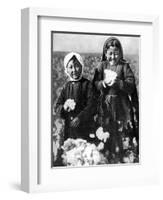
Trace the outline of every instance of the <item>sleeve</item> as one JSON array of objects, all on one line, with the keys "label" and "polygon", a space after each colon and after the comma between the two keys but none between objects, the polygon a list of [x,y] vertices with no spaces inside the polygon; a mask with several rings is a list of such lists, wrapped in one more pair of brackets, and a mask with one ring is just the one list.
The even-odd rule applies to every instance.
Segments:
[{"label": "sleeve", "polygon": [[126,63],[123,68],[123,76],[124,74],[123,81],[121,78],[118,83],[119,89],[128,94],[134,93],[133,92],[135,88],[135,80],[134,75],[128,63]]},{"label": "sleeve", "polygon": [[63,107],[65,102],[65,87],[64,87],[61,92],[59,97],[55,106],[55,110],[56,114],[60,115],[61,118],[65,119],[66,115],[66,113]]},{"label": "sleeve", "polygon": [[94,77],[92,82],[95,89],[95,90],[99,92],[99,91],[104,90],[102,89],[106,87],[103,81],[103,66],[101,62],[99,65],[95,70],[95,72]]},{"label": "sleeve", "polygon": [[94,98],[92,89],[93,87],[92,88],[92,84],[90,81],[88,85],[87,84],[86,93],[86,105],[84,109],[79,113],[77,117],[81,120],[84,121],[88,120],[90,117],[91,116],[94,114],[95,110],[95,104],[94,106],[95,102],[95,98]]}]

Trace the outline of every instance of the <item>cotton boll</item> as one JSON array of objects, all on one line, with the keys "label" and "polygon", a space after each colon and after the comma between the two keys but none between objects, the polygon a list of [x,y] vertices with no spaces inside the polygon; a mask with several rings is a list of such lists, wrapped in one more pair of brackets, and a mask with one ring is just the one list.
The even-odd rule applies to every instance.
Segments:
[{"label": "cotton boll", "polygon": [[[65,103],[64,104],[64,109],[70,111],[70,110],[74,110],[76,105],[76,101],[75,103],[74,99],[67,99]],[[68,108],[69,108],[69,109],[68,110]]]},{"label": "cotton boll", "polygon": [[99,140],[102,140],[103,138],[103,129],[104,128],[100,127],[96,130],[96,135]]},{"label": "cotton boll", "polygon": [[90,166],[90,163],[87,161],[85,161],[83,165],[84,166]]},{"label": "cotton boll", "polygon": [[[64,165],[71,166],[87,166],[95,164],[103,163],[103,164],[107,163],[107,159],[99,152],[99,150],[95,144],[88,143],[86,140],[80,139],[68,139],[64,142],[63,149],[64,151],[62,155],[63,163]],[[102,149],[104,145],[102,141],[100,149]]]},{"label": "cotton boll", "polygon": [[77,148],[77,151],[81,153],[82,152],[84,151],[85,147],[86,146],[82,144],[82,145]]},{"label": "cotton boll", "polygon": [[75,102],[72,98],[69,102],[69,106],[71,110],[74,110],[75,108],[76,103]]},{"label": "cotton boll", "polygon": [[91,150],[90,146],[87,146],[84,151],[83,153],[83,157],[86,157],[87,159],[91,159],[92,148]]},{"label": "cotton boll", "polygon": [[104,143],[102,142],[100,142],[97,148],[99,151],[104,149]]},{"label": "cotton boll", "polygon": [[134,137],[132,142],[133,142],[134,147],[137,147],[138,145],[135,137]]},{"label": "cotton boll", "polygon": [[99,140],[103,140],[103,133],[98,134],[97,136]]},{"label": "cotton boll", "polygon": [[62,148],[64,151],[68,151],[74,148],[75,147],[76,147],[75,141],[72,139],[70,138],[66,140],[63,145]]},{"label": "cotton boll", "polygon": [[109,132],[104,132],[103,137],[103,138],[104,144],[110,136]]},{"label": "cotton boll", "polygon": [[103,128],[101,127],[100,127],[96,130],[96,134],[98,134],[102,132],[103,132]]},{"label": "cotton boll", "polygon": [[99,127],[96,131],[96,135],[98,139],[102,141],[103,139],[104,143],[105,143],[110,136],[109,132],[104,132],[102,127]]},{"label": "cotton boll", "polygon": [[66,154],[67,159],[67,163],[70,164],[76,163],[76,158],[74,153],[74,149],[73,149],[66,153],[67,155]]},{"label": "cotton boll", "polygon": [[91,144],[91,146],[92,150],[96,150],[96,145],[95,144]]},{"label": "cotton boll", "polygon": [[63,161],[64,166],[65,165],[67,165],[67,156],[65,152],[64,155],[63,153],[61,157]]},{"label": "cotton boll", "polygon": [[110,84],[111,85],[117,77],[117,73],[111,70],[105,69],[104,72],[104,82],[105,80],[106,84]]},{"label": "cotton boll", "polygon": [[64,110],[67,110],[68,106],[67,101],[65,102],[63,108],[64,106]]},{"label": "cotton boll", "polygon": [[82,164],[81,160],[78,160],[76,164],[76,166],[79,166],[77,167],[82,166]]},{"label": "cotton boll", "polygon": [[123,144],[123,149],[128,149],[130,145],[129,146],[130,139],[131,138],[127,137],[125,139],[124,137]]},{"label": "cotton boll", "polygon": [[130,159],[127,157],[123,157],[123,162],[126,163],[130,163]]},{"label": "cotton boll", "polygon": [[98,151],[93,151],[93,158],[94,164],[98,164],[100,161],[100,155]]},{"label": "cotton boll", "polygon": [[91,138],[95,138],[95,134],[89,134],[90,139]]},{"label": "cotton boll", "polygon": [[135,157],[133,152],[131,152],[128,157],[129,157],[130,163],[134,163]]}]

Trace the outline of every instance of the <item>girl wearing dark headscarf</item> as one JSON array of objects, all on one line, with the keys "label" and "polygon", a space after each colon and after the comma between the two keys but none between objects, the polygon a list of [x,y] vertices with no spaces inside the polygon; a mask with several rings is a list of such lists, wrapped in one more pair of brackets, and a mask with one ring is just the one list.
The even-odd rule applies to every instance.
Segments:
[{"label": "girl wearing dark headscarf", "polygon": [[111,37],[106,40],[104,45],[103,50],[102,60],[98,67],[95,69],[95,73],[93,81],[94,89],[96,97],[97,95],[98,103],[97,109],[98,115],[98,122],[99,126],[103,127],[104,131],[109,131],[110,135],[108,146],[109,151],[114,155],[118,152],[121,153],[123,148],[122,145],[122,134],[128,134],[129,137],[132,138],[136,137],[138,143],[138,99],[134,75],[127,61],[123,59],[123,50],[120,41],[115,37]]}]

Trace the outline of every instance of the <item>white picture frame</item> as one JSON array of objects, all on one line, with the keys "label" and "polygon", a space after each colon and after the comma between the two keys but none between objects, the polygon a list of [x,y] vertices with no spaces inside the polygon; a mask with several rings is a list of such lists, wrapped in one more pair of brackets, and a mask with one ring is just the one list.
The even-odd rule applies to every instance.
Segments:
[{"label": "white picture frame", "polygon": [[[156,101],[159,91],[155,90],[155,95],[151,97],[148,88],[154,88],[157,83],[158,59],[158,16],[141,16],[134,15],[87,11],[73,10],[63,10],[44,8],[24,8],[21,13],[21,64],[22,68],[21,75],[21,120],[22,118],[21,127],[21,186],[22,190],[27,192],[50,191],[54,191],[78,189],[88,189],[105,188],[117,186],[134,185],[153,184],[158,183],[159,178],[158,167],[158,157],[156,154],[156,150],[159,139],[159,131],[157,125],[157,116],[156,118],[157,109],[150,108],[151,116],[153,117],[149,118],[147,105],[152,105]],[[115,23],[124,34],[131,33],[142,34],[144,38],[144,45],[141,49],[141,59],[142,59],[140,76],[141,80],[141,109],[140,119],[141,129],[141,160],[140,165],[132,166],[131,165],[111,167],[102,166],[85,168],[55,169],[50,169],[50,160],[48,142],[44,133],[40,136],[40,132],[42,128],[46,130],[47,126],[40,126],[41,115],[46,114],[46,110],[40,112],[40,108],[46,104],[48,99],[42,100],[42,87],[48,86],[48,82],[50,75],[48,69],[43,68],[44,78],[40,73],[40,69],[41,63],[39,59],[41,45],[40,44],[39,31],[53,29],[58,26],[57,30],[64,31],[69,27],[73,29],[75,24],[80,22],[83,23],[91,23],[99,25],[103,23],[108,26],[110,22]],[[136,25],[135,29],[130,28],[124,32],[123,26],[120,28],[122,24],[129,25]],[[64,24],[61,30],[57,20],[61,20]],[[82,27],[79,26],[77,31],[83,31]],[[149,41],[151,45],[151,50],[147,45]],[[143,53],[146,48],[149,55]],[[152,85],[151,80],[152,77],[154,81]],[[46,53],[48,58],[50,53]],[[39,19],[45,19],[43,22]],[[103,29],[102,32],[108,31]],[[91,29],[91,25],[87,31]],[[151,124],[150,128],[147,124]],[[148,74],[145,73],[148,69]],[[50,95],[48,91],[47,96]],[[44,162],[42,157],[45,158]]]}]

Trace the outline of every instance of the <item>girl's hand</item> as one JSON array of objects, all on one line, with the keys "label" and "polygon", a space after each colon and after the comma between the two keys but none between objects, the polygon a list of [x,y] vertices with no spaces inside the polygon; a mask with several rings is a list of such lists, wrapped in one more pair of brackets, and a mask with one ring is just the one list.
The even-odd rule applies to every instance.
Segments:
[{"label": "girl's hand", "polygon": [[110,87],[114,87],[115,85],[115,87],[119,85],[120,84],[120,80],[117,76],[116,78],[112,80],[108,83],[106,84],[105,82],[106,85]]},{"label": "girl's hand", "polygon": [[73,127],[78,127],[78,126],[80,122],[79,118],[77,117],[75,118],[71,121],[71,122],[70,126]]},{"label": "girl's hand", "polygon": [[106,85],[111,86],[115,83],[115,80],[111,80],[107,83],[106,84]]},{"label": "girl's hand", "polygon": [[111,80],[105,79],[103,80],[104,84],[109,86],[111,82]]}]

